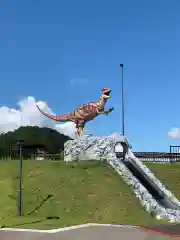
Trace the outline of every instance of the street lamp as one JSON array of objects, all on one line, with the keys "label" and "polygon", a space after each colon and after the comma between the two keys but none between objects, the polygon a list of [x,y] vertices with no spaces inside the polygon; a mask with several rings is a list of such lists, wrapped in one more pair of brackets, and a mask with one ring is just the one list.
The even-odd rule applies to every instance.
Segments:
[{"label": "street lamp", "polygon": [[19,182],[18,197],[18,210],[19,216],[22,216],[22,169],[23,165],[21,164],[23,164],[22,153],[22,147],[24,140],[20,139],[18,140],[17,141],[17,145],[19,148],[20,163],[19,168]]},{"label": "street lamp", "polygon": [[122,74],[121,88],[122,102],[122,133],[124,137],[124,86],[123,71],[123,66],[125,65],[121,64],[120,65],[120,66]]}]

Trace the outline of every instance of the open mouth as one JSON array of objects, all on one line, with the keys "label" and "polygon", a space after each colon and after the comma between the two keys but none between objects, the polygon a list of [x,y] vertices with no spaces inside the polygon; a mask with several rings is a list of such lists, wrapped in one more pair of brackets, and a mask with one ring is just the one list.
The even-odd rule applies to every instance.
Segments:
[{"label": "open mouth", "polygon": [[110,96],[111,90],[107,90],[103,92],[103,95],[107,98],[111,97]]}]

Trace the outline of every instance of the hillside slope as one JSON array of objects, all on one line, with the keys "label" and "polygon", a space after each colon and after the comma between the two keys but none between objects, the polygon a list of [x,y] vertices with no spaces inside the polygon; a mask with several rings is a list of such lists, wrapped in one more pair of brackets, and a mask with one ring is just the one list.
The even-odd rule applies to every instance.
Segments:
[{"label": "hillside slope", "polygon": [[180,199],[180,190],[179,192],[180,186],[180,164],[178,163],[172,163],[174,164],[168,163],[164,164],[160,163],[145,163],[145,164],[158,178],[173,194],[179,199]]},{"label": "hillside slope", "polygon": [[[121,224],[149,224],[153,225],[159,222],[147,214],[141,207],[137,199],[132,195],[132,191],[114,171],[101,163],[93,161],[87,162],[65,164],[64,162],[38,161],[24,161],[23,166],[23,209],[24,217],[20,218],[17,217],[17,200],[18,178],[18,161],[0,161],[0,193],[1,191],[0,208],[0,224],[15,224],[14,226],[20,223],[19,227],[52,228],[62,226],[66,226],[91,222]],[[49,194],[53,196],[43,204],[40,208],[33,212]],[[40,220],[52,216],[59,216],[58,220],[43,221]],[[31,221],[35,223],[30,224]],[[41,222],[35,222],[39,220]],[[26,223],[24,226],[22,223]],[[32,213],[28,215],[31,211]]]}]

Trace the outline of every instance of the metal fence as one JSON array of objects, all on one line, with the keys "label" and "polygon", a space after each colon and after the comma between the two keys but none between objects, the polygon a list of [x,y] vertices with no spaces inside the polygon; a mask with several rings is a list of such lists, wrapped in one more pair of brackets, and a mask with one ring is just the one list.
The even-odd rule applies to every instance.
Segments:
[{"label": "metal fence", "polygon": [[[143,162],[156,162],[165,163],[169,162],[172,163],[176,163],[180,162],[180,146],[170,146],[170,152],[134,152],[134,154],[137,158]],[[46,152],[41,151],[37,152],[38,151],[32,151],[29,149],[22,149],[23,158],[24,160],[27,159],[25,156],[25,155],[29,155],[32,157],[28,158],[29,159],[40,160],[46,159],[55,160],[63,160],[63,152],[54,154],[50,154]],[[17,151],[17,148],[13,148],[15,147],[11,148],[10,147],[8,157],[13,160],[18,159],[19,159],[19,151]],[[29,154],[28,153],[30,151],[32,152]],[[0,158],[2,159],[1,155]]]},{"label": "metal fence", "polygon": [[173,162],[180,162],[180,146],[174,146],[170,145],[170,161]]},{"label": "metal fence", "polygon": [[[63,152],[58,153],[54,154],[51,154],[44,151],[37,151],[37,149],[23,148],[22,146],[22,152],[23,160],[42,160],[46,159],[59,161],[63,159]],[[0,150],[0,160],[16,160],[20,159],[20,153],[19,148],[18,146],[14,146],[10,148],[9,149],[8,151],[7,149],[5,153]]]},{"label": "metal fence", "polygon": [[169,162],[172,163],[176,163],[180,162],[180,146],[170,146],[170,150],[169,154],[168,152],[134,152],[134,155],[142,161],[145,162],[158,162],[165,163]]},{"label": "metal fence", "polygon": [[170,162],[170,154],[165,152],[134,152],[134,154],[137,158],[143,162]]},{"label": "metal fence", "polygon": [[162,163],[179,163],[180,161],[180,146],[170,146],[170,151],[168,152],[133,152],[136,157],[143,162],[147,162]]}]

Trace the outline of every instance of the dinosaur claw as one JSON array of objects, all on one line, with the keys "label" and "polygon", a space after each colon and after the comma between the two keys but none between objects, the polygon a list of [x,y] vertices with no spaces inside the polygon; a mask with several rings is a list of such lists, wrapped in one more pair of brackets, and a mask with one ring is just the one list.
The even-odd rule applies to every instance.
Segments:
[{"label": "dinosaur claw", "polygon": [[112,112],[114,109],[114,107],[111,107],[109,110],[109,112]]},{"label": "dinosaur claw", "polygon": [[109,108],[109,110],[105,111],[106,116],[107,115],[114,110],[114,107],[110,107],[112,108]]}]

